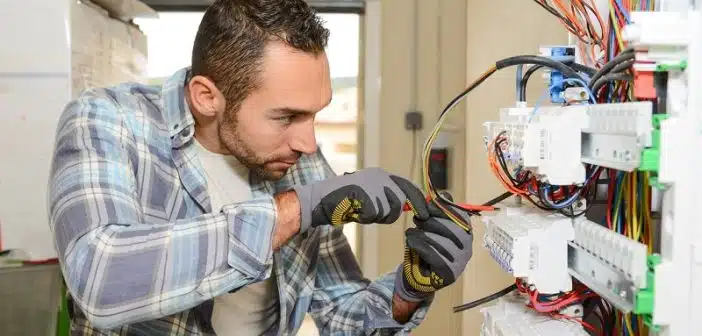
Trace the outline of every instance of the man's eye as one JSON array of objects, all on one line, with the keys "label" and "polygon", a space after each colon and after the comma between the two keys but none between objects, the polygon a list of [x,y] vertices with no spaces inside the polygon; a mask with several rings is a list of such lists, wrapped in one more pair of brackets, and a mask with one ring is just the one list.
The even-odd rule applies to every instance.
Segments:
[{"label": "man's eye", "polygon": [[291,123],[293,119],[293,116],[289,116],[283,116],[274,118],[274,120],[279,121],[283,123]]}]

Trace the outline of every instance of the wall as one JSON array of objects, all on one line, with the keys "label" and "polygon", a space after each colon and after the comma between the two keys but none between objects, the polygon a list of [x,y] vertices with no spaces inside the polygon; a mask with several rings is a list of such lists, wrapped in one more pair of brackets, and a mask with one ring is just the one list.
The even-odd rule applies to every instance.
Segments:
[{"label": "wall", "polygon": [[[515,0],[492,1],[476,0],[368,0],[365,23],[363,62],[365,89],[361,97],[359,144],[363,152],[363,166],[380,166],[405,177],[410,173],[413,134],[403,127],[404,113],[415,109],[424,113],[425,128],[418,135],[418,148],[422,144],[443,106],[479,74],[501,57],[538,52],[538,45],[567,43],[567,35],[559,23],[531,1]],[[514,68],[496,74],[469,97],[466,106],[459,106],[448,122],[451,129],[451,192],[459,199],[466,197],[469,202],[481,203],[502,191],[490,173],[482,144],[482,122],[497,118],[497,108],[514,104]],[[467,313],[453,314],[452,306],[489,294],[508,285],[510,281],[481,248],[482,226],[476,219],[475,253],[466,273],[458,284],[440,292],[425,322],[413,335],[478,335],[482,319],[478,309]],[[402,257],[404,227],[397,225],[363,226],[361,262],[365,272],[371,278],[396,268]],[[529,91],[531,97],[540,94],[542,86],[534,82]],[[419,169],[415,168],[414,180],[418,182]]]}]

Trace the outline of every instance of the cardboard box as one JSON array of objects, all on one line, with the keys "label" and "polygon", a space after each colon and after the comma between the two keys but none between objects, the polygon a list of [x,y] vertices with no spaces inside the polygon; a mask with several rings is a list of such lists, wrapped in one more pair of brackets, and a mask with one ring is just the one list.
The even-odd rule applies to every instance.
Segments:
[{"label": "cardboard box", "polygon": [[72,96],[75,97],[82,91],[90,88],[111,86],[126,82],[146,83],[148,79],[147,70],[147,47],[146,36],[135,25],[112,18],[109,12],[96,4],[88,1],[81,1],[72,3],[71,13],[72,79]]}]

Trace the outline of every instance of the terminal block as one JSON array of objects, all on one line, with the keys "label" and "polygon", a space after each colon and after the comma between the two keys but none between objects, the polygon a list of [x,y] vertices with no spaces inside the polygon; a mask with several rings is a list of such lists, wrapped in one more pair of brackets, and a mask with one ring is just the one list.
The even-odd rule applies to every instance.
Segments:
[{"label": "terminal block", "polygon": [[639,102],[608,104],[587,105],[587,126],[582,129],[582,143],[581,150],[582,162],[630,172],[649,161],[649,155],[642,159],[644,149],[653,145],[653,129],[652,118],[653,104],[648,101]]},{"label": "terminal block", "polygon": [[482,216],[486,226],[484,243],[490,254],[502,268],[516,278],[521,278],[529,284],[534,285],[539,292],[545,294],[552,294],[572,290],[572,281],[567,269],[568,265],[567,255],[568,247],[568,242],[574,240],[574,233],[571,219],[561,215],[548,213],[535,208],[527,207],[505,207],[495,214]]},{"label": "terminal block", "polygon": [[563,319],[552,319],[536,312],[525,305],[526,301],[523,297],[516,295],[511,295],[506,297],[499,299],[494,305],[480,309],[484,316],[484,321],[481,330],[481,336],[549,336],[553,335],[564,336],[589,336],[588,332],[576,321]]},{"label": "terminal block", "polygon": [[587,286],[623,312],[630,312],[635,310],[638,292],[647,288],[648,273],[647,260],[647,246],[591,221],[583,218],[574,221],[573,224],[575,239],[569,243],[568,260],[569,271],[572,276]]}]

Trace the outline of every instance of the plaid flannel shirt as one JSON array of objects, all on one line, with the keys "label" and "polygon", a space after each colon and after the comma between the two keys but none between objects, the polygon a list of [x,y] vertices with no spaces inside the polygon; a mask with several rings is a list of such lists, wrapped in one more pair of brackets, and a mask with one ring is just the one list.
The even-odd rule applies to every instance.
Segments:
[{"label": "plaid flannel shirt", "polygon": [[72,301],[72,335],[213,335],[210,322],[213,298],[271,276],[276,276],[280,300],[280,317],[276,335],[293,335],[298,331],[306,313],[310,313],[323,335],[390,333],[404,334],[416,327],[426,314],[428,303],[422,305],[407,324],[401,326],[391,318],[394,273],[372,282],[363,277],[341,228],[321,227],[299,234],[277,252],[272,251],[271,241],[276,215],[272,195],[298,183],[309,183],[330,177],[333,173],[321,154],[303,156],[282,180],[274,182],[251,179],[251,200],[211,210],[205,179],[193,145],[194,120],[184,100],[184,87],[188,69],[179,71],[160,88],[131,84],[87,91],[68,104],[59,121],[51,170],[49,198],[50,220],[63,272]]}]

